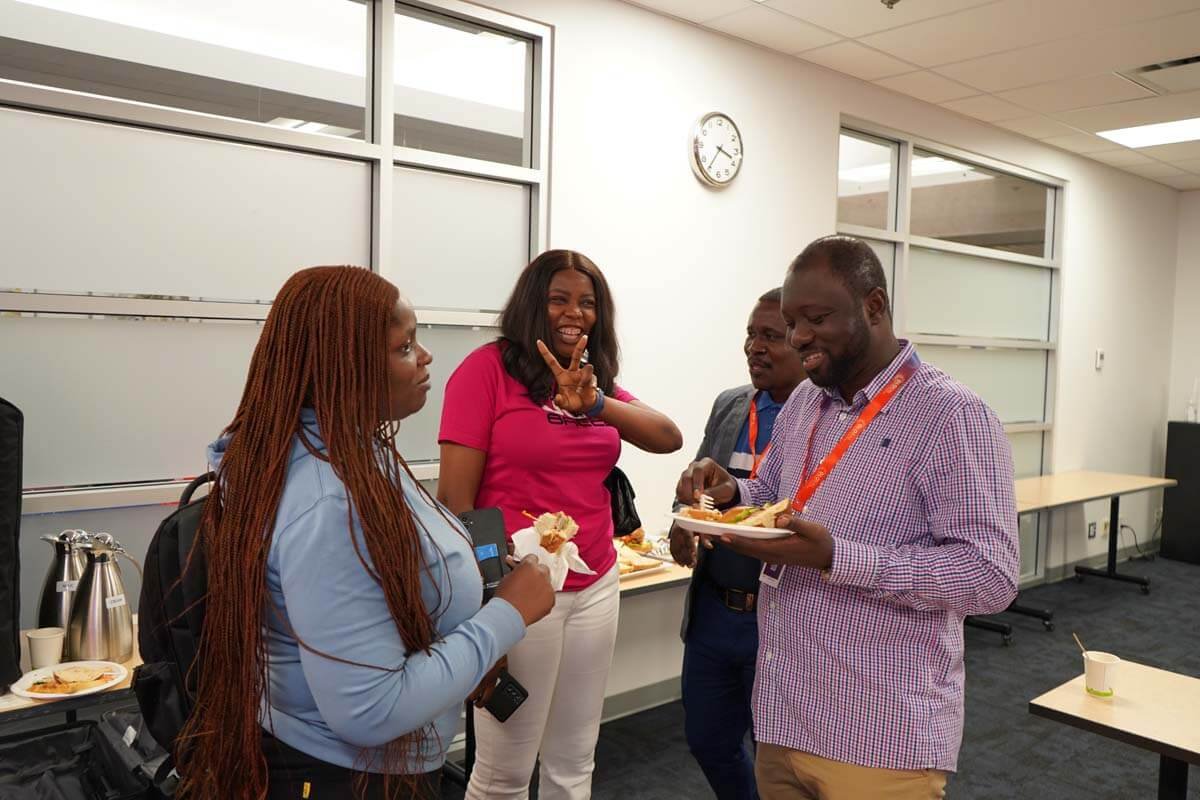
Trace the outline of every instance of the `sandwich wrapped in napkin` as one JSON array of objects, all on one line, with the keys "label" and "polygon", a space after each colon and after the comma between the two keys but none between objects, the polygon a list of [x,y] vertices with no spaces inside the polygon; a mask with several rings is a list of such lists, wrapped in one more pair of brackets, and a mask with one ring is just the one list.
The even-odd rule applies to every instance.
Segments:
[{"label": "sandwich wrapped in napkin", "polygon": [[578,531],[578,525],[571,517],[562,512],[542,514],[534,519],[533,526],[514,533],[512,538],[515,559],[520,560],[529,555],[535,555],[549,570],[551,583],[556,592],[562,589],[569,570],[588,575],[595,574],[580,557],[577,546],[571,540]]}]

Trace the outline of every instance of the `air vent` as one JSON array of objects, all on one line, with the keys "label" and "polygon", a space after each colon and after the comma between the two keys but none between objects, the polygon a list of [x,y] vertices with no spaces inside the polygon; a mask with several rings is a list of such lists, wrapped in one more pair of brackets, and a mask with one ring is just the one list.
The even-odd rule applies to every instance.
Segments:
[{"label": "air vent", "polygon": [[1191,57],[1153,64],[1117,73],[1118,75],[1160,95],[1191,91],[1200,89],[1200,54]]}]

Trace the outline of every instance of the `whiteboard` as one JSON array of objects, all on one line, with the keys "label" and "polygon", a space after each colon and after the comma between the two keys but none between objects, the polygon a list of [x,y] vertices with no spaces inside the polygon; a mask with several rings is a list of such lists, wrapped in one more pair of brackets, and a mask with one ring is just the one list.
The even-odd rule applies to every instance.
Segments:
[{"label": "whiteboard", "polygon": [[270,301],[287,276],[302,267],[320,264],[370,264],[370,166],[361,162],[9,109],[0,109],[0,171],[4,184],[0,200],[4,244],[0,288],[72,293],[152,294],[223,300]]}]

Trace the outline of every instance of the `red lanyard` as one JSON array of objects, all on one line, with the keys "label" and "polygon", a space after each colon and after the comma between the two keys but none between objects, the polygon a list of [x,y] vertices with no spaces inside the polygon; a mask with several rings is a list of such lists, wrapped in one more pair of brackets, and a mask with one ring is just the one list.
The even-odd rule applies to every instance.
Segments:
[{"label": "red lanyard", "polygon": [[792,510],[802,514],[809,500],[832,471],[847,451],[875,417],[896,395],[917,370],[918,360],[912,356],[880,390],[863,410],[855,421],[806,480],[803,476],[808,474],[811,453],[817,426],[825,407],[825,400],[810,431],[801,484],[792,503]]},{"label": "red lanyard", "polygon": [[749,474],[749,479],[755,479],[760,465],[770,449],[770,441],[766,446],[761,454],[757,454],[756,446],[758,431],[758,416],[757,403],[761,394],[761,389],[753,397],[749,412],[748,429],[750,452],[752,459],[752,468]]}]

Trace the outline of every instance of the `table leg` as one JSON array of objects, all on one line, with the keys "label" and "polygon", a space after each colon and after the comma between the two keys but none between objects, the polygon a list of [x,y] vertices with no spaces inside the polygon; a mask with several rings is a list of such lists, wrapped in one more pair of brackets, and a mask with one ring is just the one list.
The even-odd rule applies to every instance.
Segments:
[{"label": "table leg", "polygon": [[1105,569],[1098,569],[1081,566],[1075,568],[1077,576],[1089,575],[1139,585],[1144,595],[1150,592],[1150,580],[1145,577],[1118,573],[1116,568],[1117,550],[1120,529],[1119,506],[1119,496],[1113,496],[1110,501],[1110,518],[1107,565]]},{"label": "table leg", "polygon": [[1160,759],[1160,769],[1157,800],[1186,800],[1189,765],[1185,762],[1161,754]]}]

